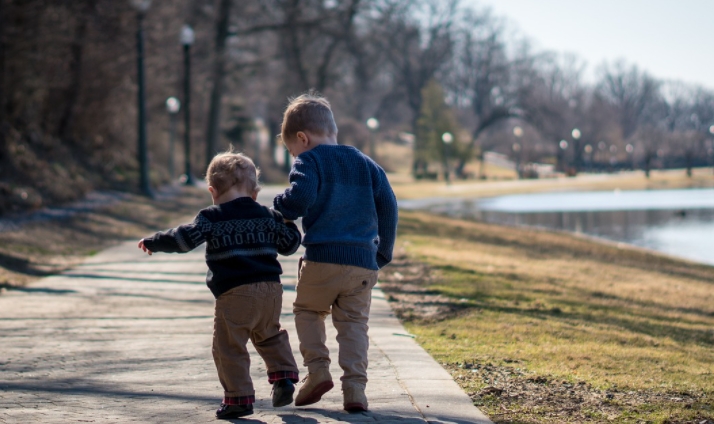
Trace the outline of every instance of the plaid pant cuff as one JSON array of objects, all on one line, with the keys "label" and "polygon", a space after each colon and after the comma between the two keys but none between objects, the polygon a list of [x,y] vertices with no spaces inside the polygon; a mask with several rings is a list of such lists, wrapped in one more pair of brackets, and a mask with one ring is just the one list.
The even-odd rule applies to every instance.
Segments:
[{"label": "plaid pant cuff", "polygon": [[276,372],[272,372],[268,373],[268,380],[270,384],[272,384],[277,381],[284,379],[290,379],[293,383],[297,383],[299,380],[299,376],[298,372],[290,371],[278,371]]},{"label": "plaid pant cuff", "polygon": [[223,397],[223,404],[228,405],[249,405],[255,403],[255,398],[254,394],[249,396],[231,397]]}]

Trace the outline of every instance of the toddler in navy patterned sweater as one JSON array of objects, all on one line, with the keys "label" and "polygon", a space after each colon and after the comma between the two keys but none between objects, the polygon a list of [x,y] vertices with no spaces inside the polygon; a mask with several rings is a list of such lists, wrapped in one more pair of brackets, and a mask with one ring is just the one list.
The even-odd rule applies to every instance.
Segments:
[{"label": "toddler in navy patterned sweater", "polygon": [[187,252],[206,242],[207,284],[216,298],[214,326],[213,355],[219,378],[224,390],[223,402],[216,412],[217,418],[230,419],[252,414],[255,397],[249,369],[250,359],[246,346],[249,339],[266,363],[269,382],[273,384],[273,406],[285,406],[293,402],[294,383],[298,381],[298,371],[286,332],[279,324],[282,300],[281,269],[276,254],[291,255],[300,245],[301,235],[294,223],[285,220],[280,213],[256,203],[258,190],[258,171],[251,159],[241,154],[228,152],[216,156],[209,165],[206,178],[214,205],[200,211],[192,223],[179,226],[143,239],[138,246],[150,255],[154,252]]}]

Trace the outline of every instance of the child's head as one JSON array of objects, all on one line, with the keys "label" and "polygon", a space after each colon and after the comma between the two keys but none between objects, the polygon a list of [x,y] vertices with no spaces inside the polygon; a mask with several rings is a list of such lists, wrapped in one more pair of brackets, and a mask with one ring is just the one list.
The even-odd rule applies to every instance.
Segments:
[{"label": "child's head", "polygon": [[215,197],[219,197],[233,187],[252,195],[256,194],[261,188],[258,181],[260,171],[250,158],[241,153],[236,153],[230,150],[216,155],[209,164],[206,176],[206,181],[209,186],[213,188],[212,195],[215,191]]},{"label": "child's head", "polygon": [[291,99],[284,113],[281,131],[281,137],[283,142],[288,147],[300,137],[300,133],[322,138],[330,138],[336,136],[338,131],[329,102],[325,98],[314,92],[310,91],[295,98]]}]

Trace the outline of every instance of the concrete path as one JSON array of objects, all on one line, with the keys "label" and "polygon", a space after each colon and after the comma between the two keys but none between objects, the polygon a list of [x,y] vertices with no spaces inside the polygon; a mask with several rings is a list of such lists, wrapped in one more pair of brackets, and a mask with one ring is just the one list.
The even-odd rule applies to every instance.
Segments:
[{"label": "concrete path", "polygon": [[[92,257],[82,265],[64,274],[43,279],[23,289],[3,292],[0,296],[0,423],[74,423],[83,422],[112,423],[215,422],[214,413],[222,396],[211,354],[213,299],[204,282],[205,268],[202,251],[181,255],[156,254],[150,258],[138,250],[135,242],[128,242]],[[405,331],[393,315],[381,291],[375,288],[370,325],[369,381],[367,392],[371,406],[368,413],[350,414],[343,411],[338,379],[341,371],[334,360],[332,370],[337,386],[318,403],[307,408],[272,408],[264,364],[252,349],[252,373],[257,392],[256,414],[234,422],[259,423],[425,423],[490,423],[451,378]],[[298,255],[283,259],[285,291],[282,324],[288,329],[296,358],[300,361],[291,310],[293,300]],[[337,348],[334,331],[329,324],[328,344],[336,359]]]}]

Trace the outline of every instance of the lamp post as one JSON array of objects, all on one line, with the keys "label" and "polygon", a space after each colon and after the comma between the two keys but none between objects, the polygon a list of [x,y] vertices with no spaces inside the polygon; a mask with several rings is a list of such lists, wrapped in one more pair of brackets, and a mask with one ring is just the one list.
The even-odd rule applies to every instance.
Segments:
[{"label": "lamp post", "polygon": [[520,179],[522,174],[521,171],[520,161],[521,155],[521,147],[520,140],[524,133],[523,129],[519,126],[513,127],[513,133],[517,140],[512,146],[512,149],[514,153],[515,165],[518,178]]},{"label": "lamp post", "polygon": [[195,35],[193,29],[188,25],[184,25],[181,30],[180,39],[182,46],[183,44],[184,64],[184,120],[185,124],[184,145],[185,172],[184,176],[186,185],[194,185],[194,180],[191,169],[190,142],[191,139],[190,134],[190,48],[195,40]]},{"label": "lamp post", "polygon": [[635,169],[634,156],[634,145],[628,143],[625,148],[625,150],[628,156],[629,162],[633,170]]},{"label": "lamp post", "polygon": [[146,120],[146,106],[144,72],[144,40],[143,23],[144,17],[151,4],[151,0],[130,0],[130,3],[137,12],[137,30],[136,34],[137,56],[137,84],[138,88],[137,103],[138,122],[137,125],[137,159],[139,167],[139,188],[141,193],[149,197],[153,196],[149,181]]},{"label": "lamp post", "polygon": [[449,146],[453,141],[453,135],[449,132],[443,133],[441,138],[443,143],[444,151],[444,176],[446,184],[449,185],[450,183],[449,156]]},{"label": "lamp post", "polygon": [[[714,168],[714,138],[713,138],[712,142],[712,146],[709,150],[710,155],[712,159],[712,165]],[[714,137],[714,125],[711,125],[709,128],[709,133]]]},{"label": "lamp post", "polygon": [[166,108],[169,115],[169,145],[168,152],[169,160],[168,165],[169,169],[170,179],[173,180],[175,173],[174,147],[176,131],[176,120],[178,113],[180,110],[180,101],[175,97],[169,97],[166,101]]},{"label": "lamp post", "polygon": [[562,172],[566,172],[565,153],[568,147],[568,143],[567,141],[563,139],[558,143],[559,149],[560,161],[559,161]]},{"label": "lamp post", "polygon": [[578,128],[574,128],[571,132],[572,140],[573,138],[574,161],[574,165],[576,172],[579,171],[580,165],[581,154],[580,149],[580,145],[579,141],[581,137],[581,132]]},{"label": "lamp post", "polygon": [[592,164],[593,160],[592,155],[593,149],[592,145],[588,144],[587,143],[584,147],[584,152],[587,156],[587,167],[590,172],[592,172]]},{"label": "lamp post", "polygon": [[370,130],[371,135],[370,136],[370,142],[369,147],[370,151],[369,156],[374,160],[376,160],[375,139],[376,135],[375,134],[379,127],[379,122],[376,118],[372,117],[366,121],[367,126]]}]

